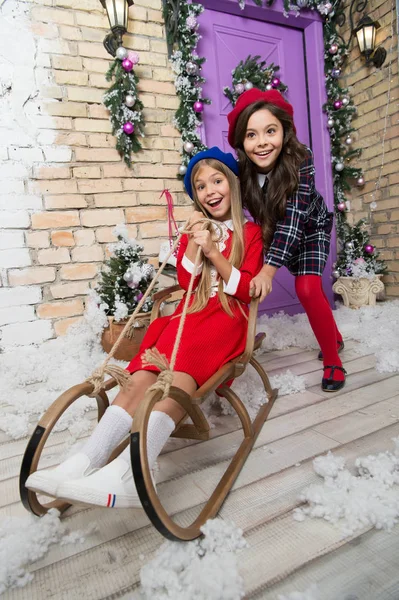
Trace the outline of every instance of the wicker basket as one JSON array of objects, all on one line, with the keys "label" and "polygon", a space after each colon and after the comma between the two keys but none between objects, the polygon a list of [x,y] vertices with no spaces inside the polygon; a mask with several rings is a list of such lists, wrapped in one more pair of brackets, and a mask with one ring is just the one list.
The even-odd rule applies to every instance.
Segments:
[{"label": "wicker basket", "polygon": [[[130,362],[134,356],[138,353],[140,346],[148,327],[150,320],[150,315],[147,313],[139,313],[136,318],[135,326],[131,328],[127,336],[125,335],[114,356],[116,359]],[[109,353],[127,322],[127,319],[122,321],[114,322],[113,317],[109,317],[109,326],[104,329],[101,340],[102,347],[106,353]]]}]

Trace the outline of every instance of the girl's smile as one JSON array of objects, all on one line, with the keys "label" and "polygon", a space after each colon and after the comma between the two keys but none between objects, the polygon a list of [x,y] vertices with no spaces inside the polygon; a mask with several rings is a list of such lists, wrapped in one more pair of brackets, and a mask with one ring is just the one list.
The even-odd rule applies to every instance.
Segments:
[{"label": "girl's smile", "polygon": [[284,134],[283,127],[281,123],[268,109],[264,108],[257,111],[249,118],[243,146],[245,152],[250,160],[256,165],[259,172],[267,173],[273,169],[282,150]]},{"label": "girl's smile", "polygon": [[199,203],[212,218],[223,221],[231,218],[231,201],[229,184],[226,176],[214,168],[208,165],[204,165],[198,171],[195,177],[194,185]]}]

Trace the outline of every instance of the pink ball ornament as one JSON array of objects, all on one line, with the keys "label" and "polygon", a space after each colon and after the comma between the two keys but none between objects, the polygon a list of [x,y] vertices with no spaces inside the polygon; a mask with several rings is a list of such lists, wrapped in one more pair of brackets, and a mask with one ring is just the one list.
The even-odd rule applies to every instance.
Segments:
[{"label": "pink ball ornament", "polygon": [[337,204],[337,209],[342,212],[343,211],[345,210],[346,206],[344,202],[341,202]]},{"label": "pink ball ornament", "polygon": [[281,82],[279,78],[278,77],[274,77],[271,82],[271,84],[273,88],[277,88],[280,84]]},{"label": "pink ball ornament", "polygon": [[128,52],[128,56],[127,58],[135,65],[139,63],[139,54],[134,51],[130,51]]},{"label": "pink ball ornament", "polygon": [[364,244],[364,251],[368,254],[373,254],[374,250],[374,246],[370,244],[366,244],[365,246]]},{"label": "pink ball ornament", "polygon": [[340,100],[336,100],[333,105],[335,110],[338,110],[342,108],[342,101]]},{"label": "pink ball ornament", "polygon": [[130,72],[133,68],[133,62],[128,58],[127,58],[122,61],[122,67],[126,72]]},{"label": "pink ball ornament", "polygon": [[235,91],[237,94],[241,94],[243,93],[245,89],[243,84],[242,83],[238,83],[235,87]]},{"label": "pink ball ornament", "polygon": [[338,45],[334,43],[334,44],[331,45],[329,49],[329,53],[332,55],[335,55],[338,51]]},{"label": "pink ball ornament", "polygon": [[362,187],[365,183],[365,181],[363,177],[360,177],[358,178],[356,183],[358,187]]},{"label": "pink ball ornament", "polygon": [[197,101],[193,104],[193,108],[196,113],[202,113],[204,109],[204,105],[201,101]]},{"label": "pink ball ornament", "polygon": [[126,122],[123,126],[123,130],[125,134],[130,135],[134,132],[134,127],[133,123],[129,122]]}]

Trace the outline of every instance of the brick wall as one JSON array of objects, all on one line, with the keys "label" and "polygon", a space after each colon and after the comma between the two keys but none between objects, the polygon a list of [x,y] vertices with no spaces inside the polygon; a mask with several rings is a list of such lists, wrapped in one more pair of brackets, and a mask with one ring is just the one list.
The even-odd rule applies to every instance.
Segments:
[{"label": "brick wall", "polygon": [[[25,59],[15,47],[9,54],[15,65],[15,71],[9,75],[12,86],[9,110],[10,123],[1,122],[0,150],[2,189],[3,194],[0,218],[3,229],[0,262],[2,285],[0,292],[0,325],[4,325],[2,343],[29,343],[61,334],[83,314],[86,293],[93,284],[106,254],[106,245],[114,239],[112,232],[115,225],[124,222],[144,247],[145,254],[155,263],[160,239],[167,236],[165,200],[158,199],[165,186],[172,192],[177,203],[176,218],[182,222],[191,209],[182,192],[182,184],[176,179],[179,157],[180,137],[171,123],[178,104],[168,61],[160,0],[136,0],[130,11],[129,32],[124,38],[124,45],[138,52],[141,59],[136,71],[140,79],[140,96],[145,107],[146,131],[142,152],[134,156],[134,164],[131,170],[124,165],[115,149],[107,112],[102,104],[103,93],[109,86],[104,77],[111,59],[101,43],[110,26],[98,0],[35,0],[31,3],[15,3],[17,13],[23,5],[23,19],[19,18],[20,47],[31,47],[29,81],[24,82],[24,96],[18,103],[16,98],[17,74]],[[29,135],[21,138],[12,105],[16,105],[30,125]],[[15,20],[12,14],[8,14],[8,30]]]},{"label": "brick wall", "polygon": [[[352,41],[350,54],[344,82],[349,88],[358,111],[358,117],[352,122],[357,131],[353,136],[354,140],[353,148],[362,148],[362,156],[353,163],[361,165],[364,171],[366,184],[363,188],[352,190],[351,203],[350,223],[366,216],[370,223],[371,241],[380,251],[382,256],[387,262],[389,273],[384,278],[387,296],[393,298],[399,296],[399,92],[396,11],[393,12],[394,26],[393,44],[391,50],[391,37],[392,5],[391,0],[369,0],[366,12],[372,18],[378,21],[381,27],[377,32],[377,45],[385,48],[388,54],[384,65],[379,69],[373,66],[366,68],[364,60],[360,55],[356,38]],[[385,139],[385,153],[380,190],[376,194],[377,207],[375,211],[370,211],[372,196],[379,175],[382,158],[382,145],[389,84],[391,100],[388,110],[387,129]],[[349,26],[343,29],[345,40],[349,37]],[[391,76],[389,79],[389,64],[392,59]],[[361,15],[355,15],[356,25]]]}]

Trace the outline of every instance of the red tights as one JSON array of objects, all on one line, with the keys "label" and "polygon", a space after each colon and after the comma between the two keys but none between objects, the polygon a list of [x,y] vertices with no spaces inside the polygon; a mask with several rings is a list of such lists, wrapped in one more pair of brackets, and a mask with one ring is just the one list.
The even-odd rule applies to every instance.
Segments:
[{"label": "red tights", "polygon": [[[303,275],[295,277],[295,287],[298,298],[305,310],[311,326],[323,354],[323,364],[328,365],[343,366],[338,354],[338,342],[342,341],[342,337],[336,325],[332,311],[322,286],[322,280],[321,276],[315,275]],[[344,375],[340,370],[335,370],[333,378],[336,381],[344,379]],[[331,369],[326,369],[323,376],[327,378],[330,376]]]}]

